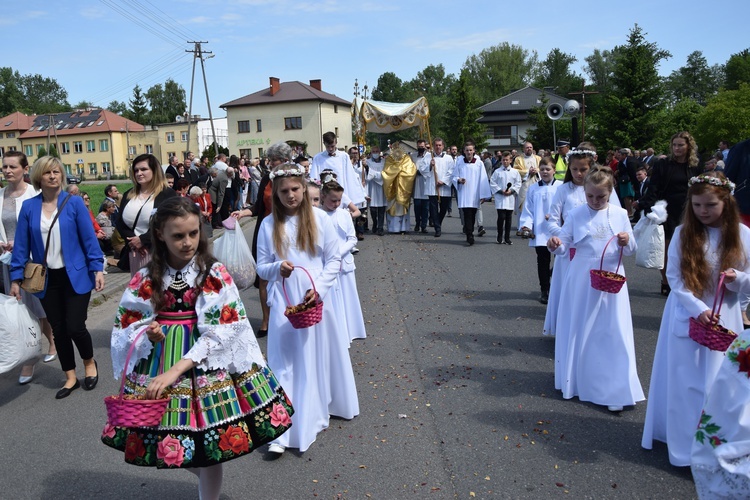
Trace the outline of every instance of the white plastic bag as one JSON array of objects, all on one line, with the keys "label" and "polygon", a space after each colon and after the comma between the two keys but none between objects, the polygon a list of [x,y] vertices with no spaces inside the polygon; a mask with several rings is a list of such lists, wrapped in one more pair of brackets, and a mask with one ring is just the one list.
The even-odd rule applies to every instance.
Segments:
[{"label": "white plastic bag", "polygon": [[236,285],[240,290],[251,286],[254,282],[256,274],[256,264],[252,256],[251,250],[246,240],[241,228],[238,224],[236,229],[225,229],[225,233],[214,241],[214,256],[222,263],[223,263],[234,280]]},{"label": "white plastic bag", "polygon": [[42,350],[41,339],[42,335],[39,321],[28,309],[25,305],[19,302],[13,297],[0,294],[0,373],[5,373],[22,364],[34,358],[41,356]]},{"label": "white plastic bag", "polygon": [[651,212],[647,215],[643,214],[638,222],[633,229],[633,233],[636,240],[637,247],[636,252],[636,266],[652,269],[663,269],[664,265],[665,247],[665,239],[664,230],[661,224],[666,220],[666,201],[661,200],[656,202]]}]

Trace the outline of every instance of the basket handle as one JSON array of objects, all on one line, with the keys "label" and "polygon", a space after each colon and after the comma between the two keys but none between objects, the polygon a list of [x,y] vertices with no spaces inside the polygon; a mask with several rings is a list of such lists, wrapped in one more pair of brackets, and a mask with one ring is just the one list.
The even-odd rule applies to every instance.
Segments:
[{"label": "basket handle", "polygon": [[[717,285],[717,291],[714,298],[714,302],[712,308],[712,314],[719,315],[723,302],[726,288],[724,285],[725,273],[721,271]],[[717,307],[717,298],[718,300],[718,310]],[[720,300],[719,297],[719,291],[720,293]]]},{"label": "basket handle", "polygon": [[[137,343],[140,338],[148,329],[148,325],[143,325],[142,329],[136,336],[131,344],[125,361],[125,365],[123,369],[123,373],[121,377],[121,384],[119,394],[121,402],[123,399],[125,382],[127,374],[127,368],[131,357],[135,347]],[[159,373],[163,373],[164,354],[162,351],[160,358]],[[163,345],[163,342],[158,343]]]},{"label": "basket handle", "polygon": [[[314,293],[317,295],[317,292],[313,278],[310,274],[304,267],[300,266],[295,266],[294,269],[300,269],[304,271],[307,275],[311,282]],[[290,300],[287,293],[285,285],[286,278],[282,278],[282,289],[287,305],[291,306],[293,305]]]},{"label": "basket handle", "polygon": [[[600,261],[600,271],[604,270],[603,269],[603,260],[606,253],[607,246],[617,237],[617,233],[609,239],[604,248],[602,254]],[[619,270],[621,265],[623,255],[623,251],[624,247],[620,246],[619,253],[619,258],[617,268],[615,273],[619,274]]]}]

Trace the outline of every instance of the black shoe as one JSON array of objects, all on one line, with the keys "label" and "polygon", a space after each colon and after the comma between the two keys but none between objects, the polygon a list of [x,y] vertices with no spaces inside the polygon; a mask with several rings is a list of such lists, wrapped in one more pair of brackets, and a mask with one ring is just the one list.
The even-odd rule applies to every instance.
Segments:
[{"label": "black shoe", "polygon": [[76,379],[75,385],[70,388],[68,388],[64,387],[57,392],[55,398],[58,399],[62,399],[67,397],[75,390],[79,388],[80,388],[80,382]]},{"label": "black shoe", "polygon": [[467,242],[469,246],[470,246],[474,245],[475,241],[473,235],[469,235],[468,237],[467,235]]},{"label": "black shoe", "polygon": [[420,232],[424,234],[427,234],[428,232],[426,228],[422,228]]},{"label": "black shoe", "polygon": [[507,239],[503,242],[507,245],[511,245],[513,244],[511,240]]},{"label": "black shoe", "polygon": [[502,239],[499,239],[499,237],[496,241],[497,244],[501,244],[503,243]]},{"label": "black shoe", "polygon": [[548,304],[548,298],[549,294],[547,291],[543,291],[542,290],[541,295],[539,300],[541,304]]},{"label": "black shoe", "polygon": [[435,232],[434,237],[441,237],[441,232]]},{"label": "black shoe", "polygon": [[478,232],[478,236],[480,237],[486,234],[486,232],[483,226],[480,226]]},{"label": "black shoe", "polygon": [[256,337],[257,338],[262,338],[267,336],[268,334],[268,329],[259,329],[257,334]]},{"label": "black shoe", "polygon": [[419,225],[416,225],[414,229],[414,232],[418,232],[420,228],[419,229]]},{"label": "black shoe", "polygon": [[95,359],[95,366],[97,370],[97,375],[95,376],[89,376],[84,378],[84,382],[83,384],[85,389],[88,390],[93,390],[96,386],[98,382],[98,365]]},{"label": "black shoe", "polygon": [[384,235],[384,231],[383,230],[379,230],[377,233],[378,236],[382,236]]},{"label": "black shoe", "polygon": [[666,283],[661,283],[661,289],[660,291],[661,295],[666,296],[668,296],[671,290],[670,285]]}]

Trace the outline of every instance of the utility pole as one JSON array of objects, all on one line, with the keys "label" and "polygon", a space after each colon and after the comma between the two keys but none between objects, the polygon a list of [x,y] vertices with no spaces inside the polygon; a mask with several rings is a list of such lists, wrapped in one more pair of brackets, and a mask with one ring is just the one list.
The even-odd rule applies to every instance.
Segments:
[{"label": "utility pole", "polygon": [[586,91],[585,86],[585,79],[582,82],[582,90],[575,92],[569,92],[568,95],[581,96],[581,108],[582,128],[581,141],[585,141],[585,118],[586,106],[585,101],[586,95],[597,94],[601,92],[595,91]]},{"label": "utility pole", "polygon": [[[201,66],[208,109],[212,133],[213,141],[215,145],[215,154],[218,154],[218,148],[219,146],[216,135],[213,121],[205,70],[204,62],[205,58],[202,56],[205,54],[210,54],[209,58],[214,56],[211,51],[202,51],[202,44],[209,42],[194,41],[192,42],[187,42],[194,44],[194,50],[185,50],[194,54],[192,81],[191,79],[190,101],[189,114],[191,114],[195,71],[195,59],[199,59]],[[189,148],[190,129],[189,122],[188,125],[188,146]],[[188,116],[188,121],[191,119]]]}]

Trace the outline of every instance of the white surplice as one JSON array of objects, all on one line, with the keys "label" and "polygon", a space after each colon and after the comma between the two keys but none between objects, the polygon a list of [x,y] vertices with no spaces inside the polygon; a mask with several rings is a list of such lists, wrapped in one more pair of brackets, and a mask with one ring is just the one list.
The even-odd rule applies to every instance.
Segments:
[{"label": "white surplice", "polygon": [[[522,184],[520,175],[517,170],[510,167],[505,167],[501,166],[494,171],[490,178],[490,189],[494,196],[494,202],[496,210],[514,210],[516,203],[516,196],[520,189]],[[507,195],[501,194],[509,188],[513,194]]]},{"label": "white surplice", "polygon": [[[492,197],[488,177],[482,161],[476,154],[473,159],[467,163],[464,156],[462,155],[457,157],[454,168],[452,182],[457,191],[457,203],[459,208],[479,208],[480,204],[480,199],[489,199]],[[465,179],[466,182],[462,184],[458,183],[458,179]]]},{"label": "white surplice", "polygon": [[529,246],[546,246],[548,239],[552,236],[548,228],[548,219],[552,203],[554,196],[562,182],[554,179],[549,184],[545,184],[543,180],[530,185],[528,189],[519,224],[519,227],[526,227],[532,230],[534,238],[529,239]]}]

